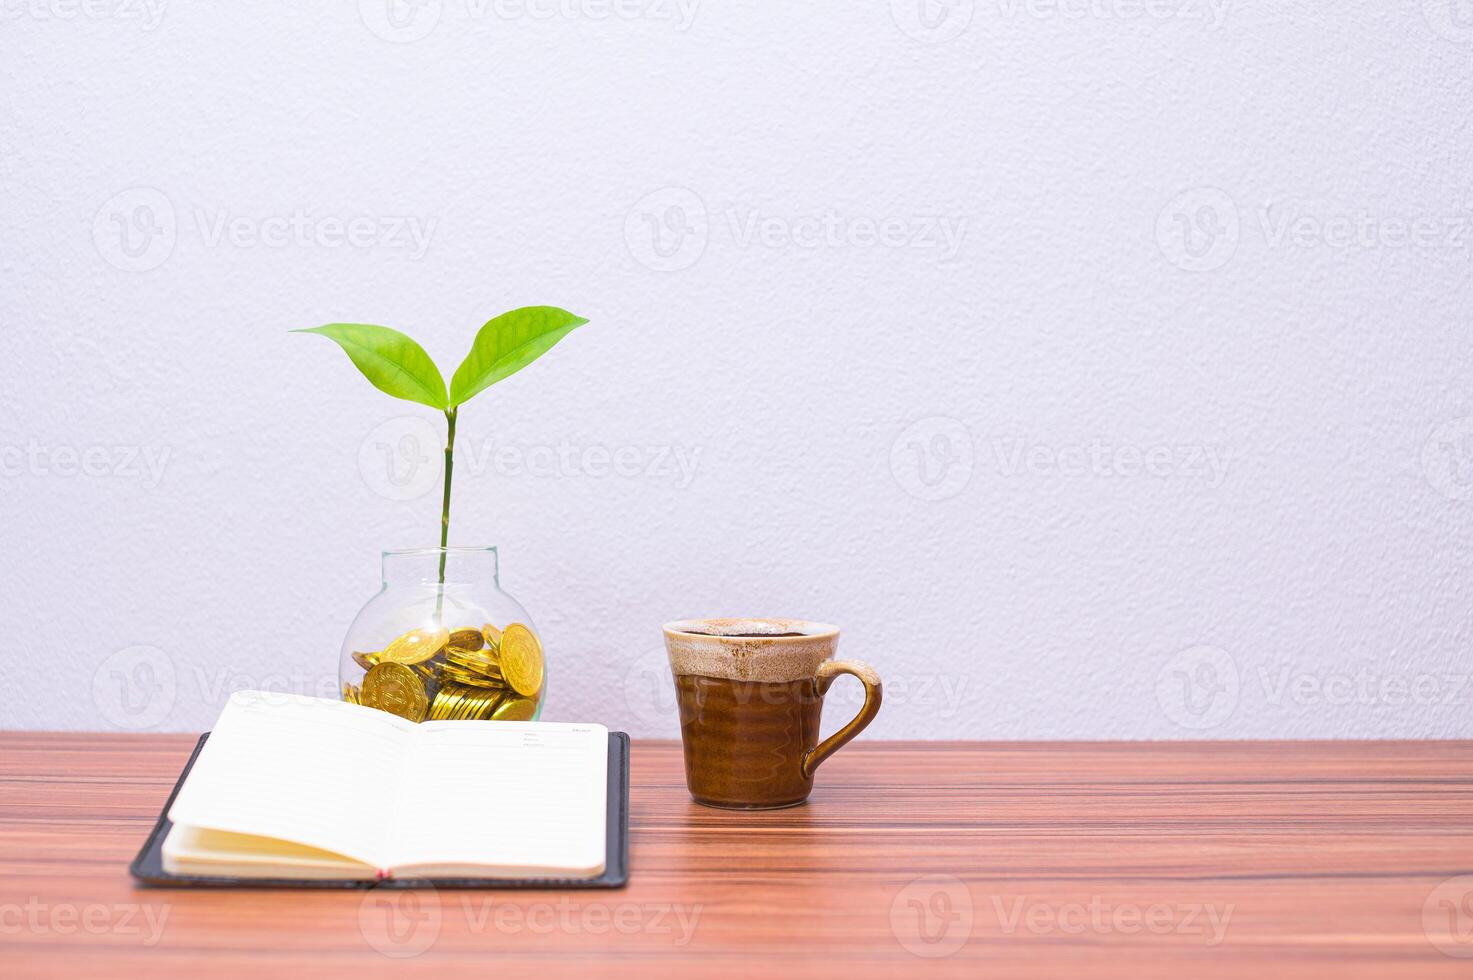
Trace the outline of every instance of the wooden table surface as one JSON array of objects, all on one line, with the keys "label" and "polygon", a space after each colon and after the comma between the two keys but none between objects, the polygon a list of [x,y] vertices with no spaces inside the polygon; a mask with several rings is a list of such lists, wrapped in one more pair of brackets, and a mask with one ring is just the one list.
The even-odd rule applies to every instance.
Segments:
[{"label": "wooden table surface", "polygon": [[0,734],[0,976],[281,976],[394,974],[508,976],[868,976],[1393,977],[1473,977],[1473,742],[1205,743],[856,743],[825,765],[809,806],[747,815],[709,810],[688,801],[677,744],[637,742],[632,756],[632,883],[620,891],[366,892],[135,889],[125,869],[157,815],[195,739],[180,735]]}]

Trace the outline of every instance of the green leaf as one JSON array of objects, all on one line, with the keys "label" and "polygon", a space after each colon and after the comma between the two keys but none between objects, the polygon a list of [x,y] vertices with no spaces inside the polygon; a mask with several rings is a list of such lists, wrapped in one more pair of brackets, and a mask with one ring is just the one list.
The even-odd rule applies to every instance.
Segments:
[{"label": "green leaf", "polygon": [[321,334],[337,342],[363,374],[376,388],[392,396],[442,410],[449,408],[445,383],[439,370],[421,346],[407,335],[387,327],[368,324],[336,323],[292,332]]},{"label": "green leaf", "polygon": [[452,378],[450,406],[459,406],[485,389],[529,365],[552,347],[572,330],[589,321],[562,309],[544,306],[519,308],[500,315],[487,322],[477,334],[471,350]]}]

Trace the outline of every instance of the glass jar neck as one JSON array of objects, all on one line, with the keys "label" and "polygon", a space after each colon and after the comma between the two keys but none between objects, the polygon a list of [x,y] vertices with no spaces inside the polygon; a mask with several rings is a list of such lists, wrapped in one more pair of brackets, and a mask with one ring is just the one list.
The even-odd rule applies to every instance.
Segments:
[{"label": "glass jar neck", "polygon": [[385,587],[412,585],[438,585],[442,578],[441,571],[443,562],[443,580],[447,586],[498,583],[498,560],[496,547],[451,547],[443,549],[437,548],[416,549],[384,552],[382,556],[382,580]]}]

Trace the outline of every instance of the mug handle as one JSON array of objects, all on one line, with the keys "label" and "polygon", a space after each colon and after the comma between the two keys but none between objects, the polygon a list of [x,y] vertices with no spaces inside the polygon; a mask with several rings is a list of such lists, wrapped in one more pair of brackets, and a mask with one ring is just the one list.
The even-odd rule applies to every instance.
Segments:
[{"label": "mug handle", "polygon": [[858,661],[824,661],[819,666],[815,676],[818,697],[824,696],[838,675],[848,674],[860,680],[865,687],[865,700],[857,715],[845,725],[803,756],[801,767],[804,778],[810,778],[821,763],[857,735],[876,717],[882,703],[882,685],[879,675],[870,666]]}]

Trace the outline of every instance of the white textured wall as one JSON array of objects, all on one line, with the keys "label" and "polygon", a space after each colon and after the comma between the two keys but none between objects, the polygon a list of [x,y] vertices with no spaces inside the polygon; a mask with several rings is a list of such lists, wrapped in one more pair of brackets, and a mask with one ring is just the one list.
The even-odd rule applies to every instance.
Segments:
[{"label": "white textured wall", "polygon": [[389,471],[380,446],[409,447],[435,417],[371,390],[330,343],[287,330],[346,318],[402,327],[452,369],[486,316],[526,302],[563,304],[593,320],[545,359],[465,409],[455,538],[502,546],[503,583],[534,612],[552,657],[550,718],[595,719],[645,735],[676,730],[658,675],[661,621],[715,612],[802,615],[843,625],[842,652],[876,664],[891,694],[873,734],[895,737],[1473,737],[1473,260],[1473,8],[1465,0],[1346,3],[1101,0],[773,4],[682,0],[430,0],[423,4],[209,4],[5,0],[0,38],[0,462],[3,727],[202,729],[235,686],[330,689],[342,631],[375,587],[379,549],[431,542],[438,508],[430,469]]}]

